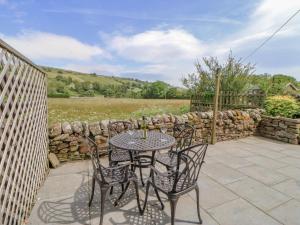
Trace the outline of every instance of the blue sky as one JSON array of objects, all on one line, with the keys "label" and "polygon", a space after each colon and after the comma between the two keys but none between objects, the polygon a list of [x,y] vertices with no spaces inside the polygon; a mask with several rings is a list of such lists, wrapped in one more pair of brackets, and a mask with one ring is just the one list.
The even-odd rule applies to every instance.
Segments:
[{"label": "blue sky", "polygon": [[[181,78],[187,74],[195,71],[194,62],[205,56],[214,56],[224,61],[230,50],[238,57],[245,57],[284,22],[290,16],[300,7],[300,0],[225,0],[221,1],[213,0],[208,1],[196,0],[153,0],[149,1],[133,0],[88,1],[74,0],[62,1],[58,0],[42,1],[32,0],[24,1],[0,0],[0,37],[38,64],[66,68],[86,72],[96,72],[101,74],[133,77],[152,81],[157,79],[166,81],[175,85],[180,85]],[[300,14],[289,25],[256,54],[247,60],[256,64],[257,73],[282,73],[291,75],[300,80]]]}]

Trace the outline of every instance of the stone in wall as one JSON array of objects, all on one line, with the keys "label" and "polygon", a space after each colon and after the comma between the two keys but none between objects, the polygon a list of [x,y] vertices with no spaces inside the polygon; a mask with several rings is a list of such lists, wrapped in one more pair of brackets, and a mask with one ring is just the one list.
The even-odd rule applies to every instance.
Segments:
[{"label": "stone in wall", "polygon": [[63,122],[62,125],[62,132],[65,134],[72,134],[73,132],[72,128],[69,122]]},{"label": "stone in wall", "polygon": [[76,133],[81,134],[83,131],[83,127],[82,123],[78,121],[75,121],[71,123],[72,127],[72,128],[75,134]]},{"label": "stone in wall", "polygon": [[270,138],[289,143],[294,144],[300,144],[300,119],[292,119],[277,117],[273,117],[263,116],[260,124],[258,129],[261,136],[267,137]]}]

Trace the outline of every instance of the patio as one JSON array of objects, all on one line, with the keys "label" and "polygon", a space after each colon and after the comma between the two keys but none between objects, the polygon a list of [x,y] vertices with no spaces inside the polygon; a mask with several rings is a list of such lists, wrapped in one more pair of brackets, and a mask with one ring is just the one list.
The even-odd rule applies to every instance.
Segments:
[{"label": "patio", "polygon": [[[249,137],[233,141],[220,142],[213,146],[209,146],[206,158],[199,181],[201,213],[204,225],[248,225],[253,224],[262,225],[271,225],[280,224],[291,225],[300,224],[300,146],[287,144],[260,137]],[[59,224],[99,224],[99,192],[98,188],[91,208],[88,207],[88,201],[91,190],[91,180],[92,170],[90,160],[67,163],[56,169],[51,170],[47,179],[39,192],[37,201],[28,220],[30,225]],[[126,225],[149,224],[168,224],[170,220],[170,211],[168,202],[164,211],[159,209],[157,200],[153,194],[144,216],[139,216],[133,191],[128,191],[118,207],[114,208],[111,200],[107,200],[104,218],[104,225],[122,224]],[[180,199],[177,207],[176,224],[197,224],[197,217],[195,197],[195,193],[191,192]],[[141,201],[143,201],[145,194],[140,188]],[[110,197],[115,200],[117,194]]]}]

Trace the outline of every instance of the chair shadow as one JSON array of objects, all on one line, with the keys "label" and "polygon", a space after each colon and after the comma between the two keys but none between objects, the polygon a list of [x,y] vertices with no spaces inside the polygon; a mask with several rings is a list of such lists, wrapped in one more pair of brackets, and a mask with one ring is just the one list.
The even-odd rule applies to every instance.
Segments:
[{"label": "chair shadow", "polygon": [[[100,215],[100,188],[96,184],[94,199],[91,207],[88,207],[88,203],[91,191],[91,183],[89,181],[83,183],[75,192],[74,196],[52,201],[50,200],[43,201],[38,208],[38,216],[41,221],[46,224],[71,224],[76,223],[85,225],[89,225],[91,220],[96,221],[95,224],[99,224],[97,219]],[[115,200],[116,200],[121,192],[121,187],[114,188],[114,192],[112,195],[108,195],[105,205],[105,211],[104,218],[109,215],[108,221],[113,225],[121,224],[128,225],[138,225],[142,224],[147,225],[164,225],[170,222],[170,217],[163,211],[159,207],[157,201],[149,201],[145,212],[143,216],[140,215],[138,209],[136,202],[135,191],[131,184],[126,193],[120,201],[117,207],[112,206]],[[121,223],[114,220],[114,217],[108,214],[113,212],[116,216],[115,218],[121,218],[120,217],[126,218]],[[122,208],[132,202],[134,203],[134,207],[124,209]],[[140,203],[143,205],[143,198]],[[140,192],[145,191],[140,189]]]}]

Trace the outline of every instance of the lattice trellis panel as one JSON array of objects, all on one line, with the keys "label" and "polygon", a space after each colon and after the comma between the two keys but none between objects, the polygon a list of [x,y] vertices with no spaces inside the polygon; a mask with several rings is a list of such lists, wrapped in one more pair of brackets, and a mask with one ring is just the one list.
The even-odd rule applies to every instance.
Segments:
[{"label": "lattice trellis panel", "polygon": [[48,151],[47,118],[47,85],[46,74],[25,57],[13,49],[0,39],[0,224],[10,225],[21,224],[28,215],[36,196],[37,190],[43,182],[48,170],[48,164],[47,155]]}]

